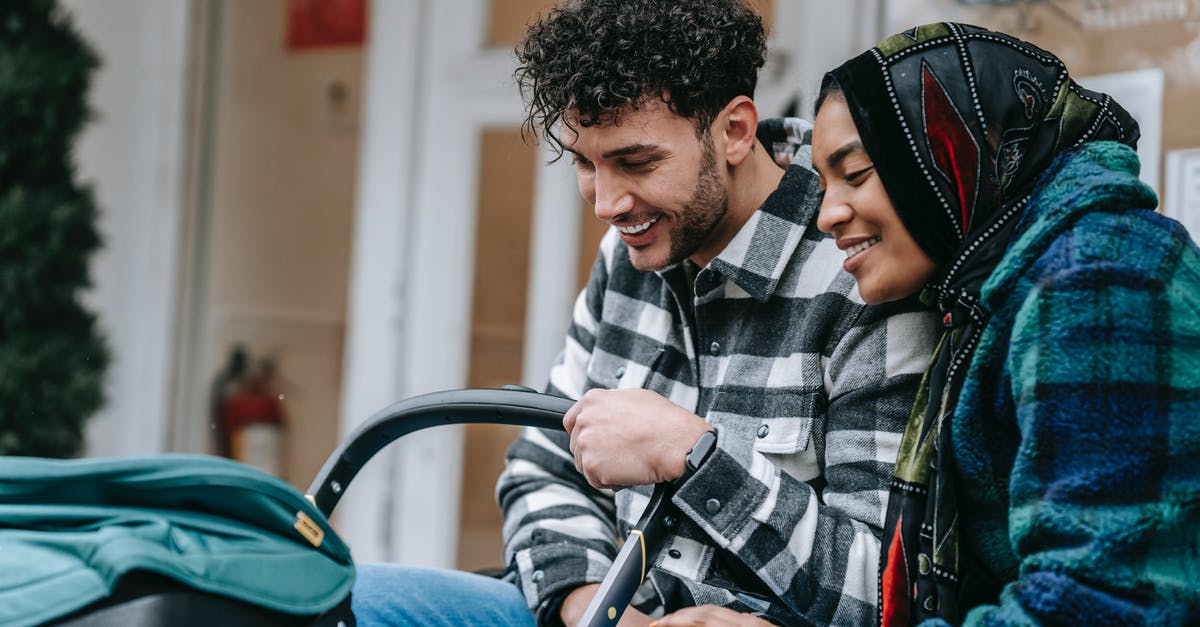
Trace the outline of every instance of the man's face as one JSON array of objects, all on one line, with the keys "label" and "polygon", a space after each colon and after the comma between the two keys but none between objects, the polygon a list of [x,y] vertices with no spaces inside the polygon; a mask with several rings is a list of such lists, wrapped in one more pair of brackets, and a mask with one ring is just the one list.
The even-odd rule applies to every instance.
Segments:
[{"label": "man's face", "polygon": [[719,168],[711,136],[706,128],[703,140],[697,136],[693,121],[675,114],[659,98],[647,99],[638,109],[627,108],[621,112],[619,125],[604,121],[585,127],[569,114],[574,129],[564,126],[562,139],[565,148],[573,154],[580,192],[595,208],[596,217],[615,226],[627,246],[634,267],[643,271],[659,270],[690,257],[702,267],[720,252],[732,236],[724,226],[729,202],[724,167]]}]

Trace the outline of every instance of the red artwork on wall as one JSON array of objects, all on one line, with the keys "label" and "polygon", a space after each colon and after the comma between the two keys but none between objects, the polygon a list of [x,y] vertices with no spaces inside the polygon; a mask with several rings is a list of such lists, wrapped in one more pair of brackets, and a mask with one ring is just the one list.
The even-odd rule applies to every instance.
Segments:
[{"label": "red artwork on wall", "polygon": [[286,44],[288,49],[293,51],[336,46],[356,46],[365,43],[367,8],[367,0],[287,0],[287,23]]}]

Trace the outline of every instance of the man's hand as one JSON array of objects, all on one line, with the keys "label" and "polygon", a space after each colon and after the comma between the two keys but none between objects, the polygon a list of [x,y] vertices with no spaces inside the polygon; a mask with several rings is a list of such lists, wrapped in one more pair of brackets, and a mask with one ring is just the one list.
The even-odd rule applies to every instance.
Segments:
[{"label": "man's hand", "polygon": [[[564,600],[560,612],[560,617],[566,627],[575,627],[579,623],[592,599],[599,590],[600,584],[588,584],[572,590]],[[622,615],[617,627],[648,627],[651,623],[650,618],[630,606]]]},{"label": "man's hand", "polygon": [[690,607],[679,610],[651,623],[651,627],[773,627],[772,623],[766,621],[749,614],[742,614],[723,607],[712,605],[706,605],[695,607]]},{"label": "man's hand", "polygon": [[652,484],[675,479],[684,473],[686,455],[704,431],[712,430],[712,426],[698,416],[676,405],[657,393],[642,389],[592,389],[564,415],[563,424],[570,437],[570,449],[574,456],[576,466],[592,486],[598,488]]}]

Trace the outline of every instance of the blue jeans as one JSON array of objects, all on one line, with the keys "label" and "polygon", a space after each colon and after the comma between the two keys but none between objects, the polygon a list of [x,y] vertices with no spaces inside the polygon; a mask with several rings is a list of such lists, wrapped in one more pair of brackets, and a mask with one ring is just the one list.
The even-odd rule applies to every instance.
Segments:
[{"label": "blue jeans", "polygon": [[441,627],[464,626],[534,626],[534,620],[522,594],[514,585],[494,578],[459,571],[386,564],[356,564],[356,578],[352,593],[352,607],[359,627],[388,626],[420,626]]}]

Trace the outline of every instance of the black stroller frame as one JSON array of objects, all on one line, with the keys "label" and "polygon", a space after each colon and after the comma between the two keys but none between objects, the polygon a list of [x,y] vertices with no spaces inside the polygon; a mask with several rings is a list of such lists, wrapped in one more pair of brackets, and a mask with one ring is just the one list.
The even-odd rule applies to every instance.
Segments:
[{"label": "black stroller frame", "polygon": [[[562,417],[574,402],[567,399],[543,394],[521,386],[505,386],[500,389],[468,389],[437,392],[417,396],[395,403],[370,417],[332,452],[312,483],[306,495],[322,513],[329,517],[355,476],[370,459],[391,442],[410,433],[434,426],[471,423],[500,424],[562,430]],[[110,597],[52,623],[59,627],[109,627],[135,625],[203,625],[220,624],[224,627],[279,626],[351,627],[355,624],[348,599],[323,615],[302,617],[272,612],[244,602],[193,589],[159,576],[137,573],[124,578]],[[674,485],[658,484],[641,519],[617,555],[579,627],[615,626],[646,574],[662,543],[662,510],[667,507]]]}]

